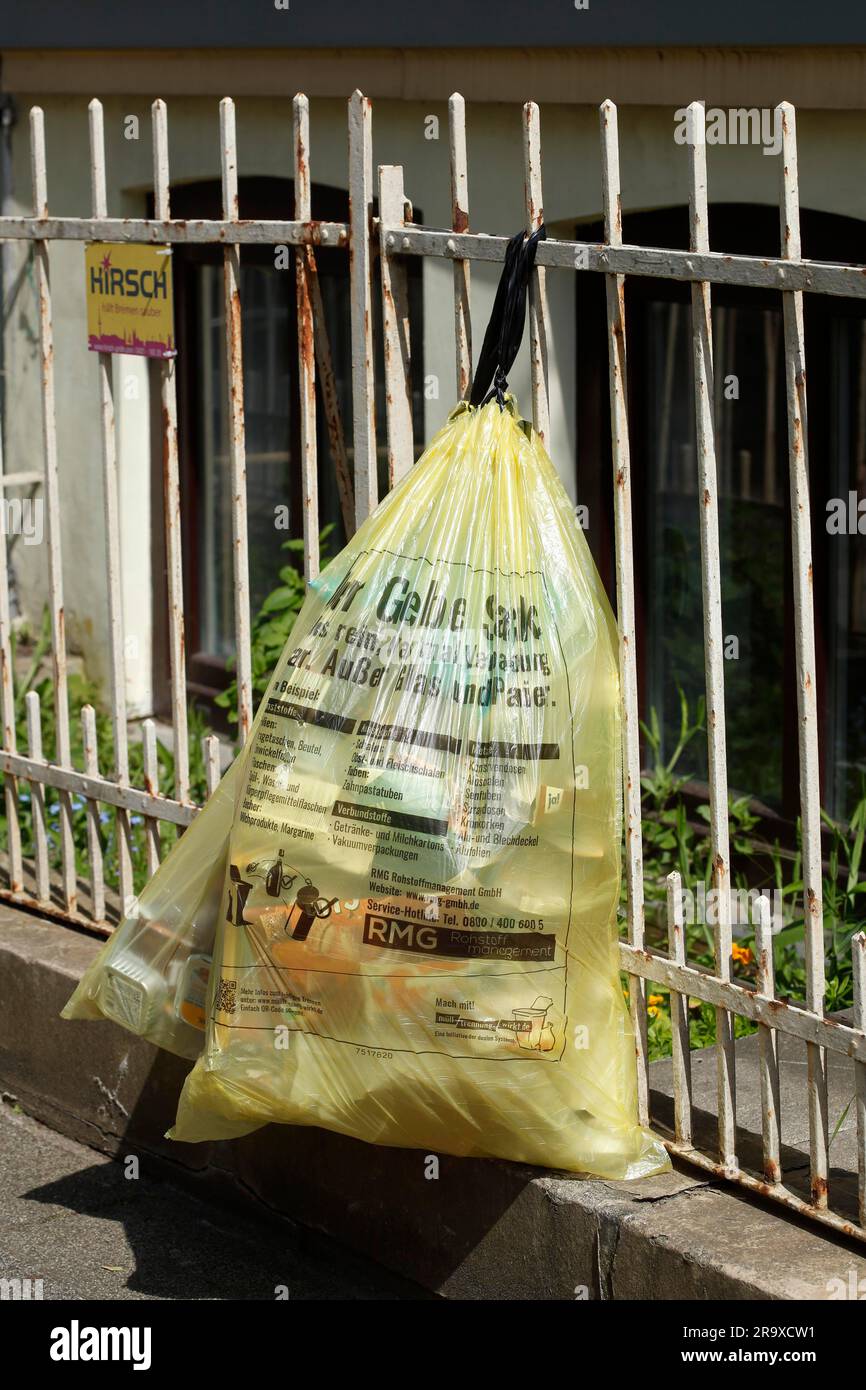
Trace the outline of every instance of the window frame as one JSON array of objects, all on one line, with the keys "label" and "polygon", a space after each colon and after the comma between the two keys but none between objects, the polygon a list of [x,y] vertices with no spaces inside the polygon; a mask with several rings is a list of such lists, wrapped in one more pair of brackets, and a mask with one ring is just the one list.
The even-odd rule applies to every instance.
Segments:
[{"label": "window frame", "polygon": [[[830,434],[833,382],[830,346],[834,323],[842,318],[866,319],[863,301],[805,294],[804,309],[809,401],[809,443],[819,749],[822,806],[826,804],[833,777],[827,760],[831,697],[828,659],[832,554],[825,522],[826,441]],[[577,496],[590,510],[589,544],[615,609],[614,537],[607,352],[598,350],[607,335],[604,276],[578,272],[576,290]],[[628,337],[627,388],[629,408],[633,514],[637,517],[649,483],[649,460],[641,422],[646,418],[648,305],[661,302],[690,302],[690,284],[633,275],[626,280],[625,312]],[[793,847],[799,806],[799,766],[790,507],[787,467],[787,436],[780,439],[785,514],[782,792],[780,813],[754,800],[764,833]],[[778,255],[779,231],[777,208],[750,204],[710,204],[710,245],[735,254]],[[806,210],[802,212],[803,255],[818,260],[860,263],[866,226],[853,218]],[[688,250],[688,207],[681,205],[650,212],[623,214],[623,242]],[[635,600],[639,709],[646,718],[648,690],[648,611],[649,556],[646,525],[634,524]],[[775,291],[716,285],[712,289],[714,305],[782,308],[780,295]],[[581,240],[604,241],[602,222],[577,223],[574,235]],[[707,799],[706,783],[696,781],[688,787],[694,802]]]}]

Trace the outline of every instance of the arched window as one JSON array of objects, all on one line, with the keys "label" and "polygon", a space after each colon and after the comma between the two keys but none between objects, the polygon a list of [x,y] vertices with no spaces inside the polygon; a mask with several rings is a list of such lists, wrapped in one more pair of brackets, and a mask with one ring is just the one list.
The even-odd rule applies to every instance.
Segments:
[{"label": "arched window", "polygon": [[[719,490],[726,707],[729,780],[733,794],[748,794],[772,812],[793,821],[798,805],[797,720],[782,304],[777,292],[713,286],[714,410]],[[643,717],[654,706],[661,723],[664,756],[676,747],[680,719],[678,686],[693,706],[704,691],[703,632],[689,285],[633,276],[627,281],[626,311],[641,708]],[[828,503],[866,495],[866,304],[807,293],[805,316],[822,804],[840,817],[851,811],[859,796],[866,763],[866,535],[828,532]],[[590,541],[612,589],[612,505],[604,298],[601,276],[578,276],[577,302],[578,492],[590,508]],[[728,253],[779,255],[778,211],[763,206],[717,205],[710,208],[710,246]],[[802,215],[803,255],[820,260],[863,262],[866,227],[852,219],[806,210]],[[624,217],[625,242],[682,248],[689,246],[686,207]],[[706,741],[696,739],[679,769],[706,779]],[[581,225],[576,236],[601,240],[601,227]]]},{"label": "arched window", "polygon": [[[192,243],[175,247],[174,264],[180,462],[188,689],[191,695],[209,701],[228,683],[227,662],[234,652],[233,561],[222,248]],[[282,543],[302,536],[297,320],[293,253],[286,268],[276,269],[274,246],[242,246],[240,265],[250,587],[252,613],[279,583],[278,570],[289,561]],[[350,472],[353,467],[349,258],[346,249],[316,248],[316,259]],[[255,176],[239,180],[239,214],[244,219],[279,220],[293,217],[293,181]],[[332,555],[344,545],[345,537],[325,416],[319,394],[317,424],[320,523],[335,526],[329,544]],[[420,258],[408,259],[416,438],[423,436],[423,350]],[[388,486],[378,262],[372,268],[377,430],[381,496]],[[173,186],[171,209],[174,218],[221,218],[221,188],[216,180]],[[320,220],[348,221],[349,209],[346,191],[313,184],[312,216]],[[276,529],[276,508],[288,508],[289,529]],[[156,671],[155,686],[167,695],[167,671]],[[157,633],[155,653],[166,650]],[[161,480],[161,461],[155,461],[155,477]],[[219,723],[219,711],[211,708],[211,719]]]}]

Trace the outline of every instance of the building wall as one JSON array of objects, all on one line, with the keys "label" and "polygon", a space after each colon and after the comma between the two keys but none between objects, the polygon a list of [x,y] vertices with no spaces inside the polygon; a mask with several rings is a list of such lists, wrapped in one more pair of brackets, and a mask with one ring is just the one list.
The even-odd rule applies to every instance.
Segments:
[{"label": "building wall", "polygon": [[[101,461],[96,360],[85,348],[83,251],[80,243],[55,243],[51,250],[58,439],[65,594],[70,647],[82,653],[88,672],[101,682],[106,678],[106,601]],[[149,528],[162,520],[150,515],[150,417],[147,364],[119,357],[115,364],[120,458],[125,619],[132,641],[128,653],[128,696],[133,713],[151,709],[150,662],[153,617]],[[13,184],[6,192],[5,214],[30,211],[28,108],[37,101],[44,107],[47,137],[49,210],[58,215],[90,215],[87,96],[15,90],[19,121],[12,134]],[[35,287],[26,243],[7,243],[4,265],[8,315],[4,332],[7,408],[5,471],[39,468],[42,457]],[[373,103],[374,162],[403,164],[406,192],[430,226],[446,227],[450,219],[447,106],[444,101],[385,99]],[[488,101],[467,105],[470,221],[473,230],[509,235],[524,223],[521,105]],[[570,235],[575,222],[600,216],[599,120],[594,106],[545,104],[542,90],[529,93],[541,102],[545,217],[553,234]],[[866,185],[863,169],[866,111],[806,110],[798,114],[802,205],[866,219]],[[687,150],[673,142],[674,110],[660,106],[621,107],[621,169],[624,208],[635,211],[687,202]],[[575,275],[549,270],[551,454],[572,497],[580,448],[575,436]],[[149,99],[137,93],[104,97],[110,215],[143,215],[152,178]],[[453,296],[451,263],[425,261],[425,376],[438,378],[438,397],[426,401],[426,434],[440,426],[454,400]],[[240,175],[292,176],[291,99],[245,95],[236,103]],[[217,98],[173,96],[168,105],[172,183],[220,177]],[[753,146],[708,149],[711,200],[775,204],[778,198],[779,160]],[[311,94],[311,172],[314,182],[347,187],[346,101]],[[24,547],[19,540],[11,549],[23,612],[37,622],[47,591],[45,547]],[[477,355],[497,279],[496,267],[472,267],[474,346]],[[530,409],[525,347],[511,377],[524,411]],[[187,64],[187,89],[203,87],[199,60],[191,56]],[[139,140],[124,138],[129,115],[140,118]],[[431,139],[431,115],[439,119],[438,139]],[[159,92],[159,68],[153,70],[153,86]],[[600,332],[596,350],[607,351]]]}]

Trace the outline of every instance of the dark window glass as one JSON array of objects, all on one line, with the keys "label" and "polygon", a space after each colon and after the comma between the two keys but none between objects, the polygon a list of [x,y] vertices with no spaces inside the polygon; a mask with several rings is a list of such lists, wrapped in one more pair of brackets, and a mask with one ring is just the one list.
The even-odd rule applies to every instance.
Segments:
[{"label": "dark window glass", "polygon": [[[718,477],[720,546],[728,771],[731,792],[749,795],[792,828],[799,811],[798,727],[782,296],[728,285],[712,287],[714,371],[713,409]],[[690,286],[636,275],[625,284],[640,715],[659,714],[665,757],[678,743],[681,687],[693,709],[705,690],[701,569]],[[837,817],[849,815],[862,793],[866,764],[866,535],[860,532],[859,504],[866,499],[866,306],[862,301],[804,295],[815,626],[815,657],[822,806]],[[615,596],[613,509],[604,287],[601,275],[577,275],[577,471],[579,500],[589,505],[591,547],[613,600]],[[710,245],[731,254],[779,255],[778,214],[770,207],[719,205],[710,207]],[[802,216],[803,255],[812,259],[858,264],[863,262],[863,225],[851,219],[804,209]],[[688,245],[688,210],[682,207],[653,213],[625,214],[625,243],[685,249]],[[678,768],[703,783],[707,778],[706,739],[695,739]],[[830,509],[845,503],[847,522],[838,535],[828,524]],[[579,239],[602,241],[604,229],[596,223],[577,227]]]},{"label": "dark window glass", "polygon": [[828,663],[833,676],[828,695],[828,735],[832,804],[839,815],[850,812],[863,794],[866,765],[866,500],[866,319],[850,317],[833,321],[831,373],[835,396],[829,477],[833,481],[831,507],[824,506],[823,519],[828,531],[827,548],[832,560],[829,566]]},{"label": "dark window glass", "polygon": [[[713,313],[714,365],[714,420],[718,482],[729,782],[733,791],[753,795],[778,810],[782,802],[782,741],[779,736],[784,657],[785,504],[783,471],[786,453],[780,310],[742,305],[717,305]],[[650,301],[647,306],[646,357],[647,556],[649,568],[647,602],[647,666],[649,703],[662,715],[666,752],[675,746],[680,721],[679,687],[694,706],[705,691],[700,536],[690,308],[686,303]],[[703,780],[707,774],[705,741],[696,739],[686,755],[686,769]]]},{"label": "dark window glass", "polygon": [[[228,683],[227,662],[234,653],[234,587],[230,463],[222,248],[190,245],[175,249],[182,510],[188,683],[191,694],[209,699]],[[292,252],[287,268],[276,268],[274,247],[241,247],[240,278],[250,599],[253,614],[279,582],[279,569],[287,563],[284,541],[303,536],[295,270]],[[350,476],[353,472],[351,327],[348,253],[340,249],[316,248],[318,276]],[[317,435],[320,526],[334,525],[328,552],[333,555],[346,541],[329,435],[317,373]],[[423,440],[423,332],[420,258],[407,258],[413,377],[413,405],[416,440]],[[292,182],[269,179],[240,180],[240,217],[270,219],[292,215]],[[372,270],[373,335],[376,358],[376,416],[380,496],[388,485],[379,267],[375,258]],[[220,187],[211,183],[185,186],[173,193],[172,212],[175,217],[219,217]],[[313,217],[328,220],[348,219],[348,197],[343,191],[313,185]]]}]

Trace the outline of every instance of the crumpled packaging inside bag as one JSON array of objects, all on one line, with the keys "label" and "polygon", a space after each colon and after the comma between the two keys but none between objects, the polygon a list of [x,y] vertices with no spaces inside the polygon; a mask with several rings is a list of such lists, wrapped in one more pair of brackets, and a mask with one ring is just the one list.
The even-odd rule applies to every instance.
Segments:
[{"label": "crumpled packaging inside bag", "polygon": [[89,967],[60,1015],[67,1019],[109,1019],[158,1046],[192,1060],[200,1054],[204,1039],[206,1000],[212,953],[225,875],[229,838],[233,821],[235,786],[244,763],[241,753],[190,827],[186,830]]},{"label": "crumpled packaging inside bag", "polygon": [[634,1041],[619,976],[617,937],[621,844],[621,740],[616,632],[610,607],[567,495],[539,438],[502,394],[482,406],[459,405],[410,473],[312,584],[239,767],[206,1009],[204,1048],[184,1086],[172,1138],[194,1141],[243,1135],[270,1121],[320,1126],[375,1143],[465,1155],[499,1157],[613,1178],[636,1178],[669,1166],[662,1143],[638,1124]]}]

